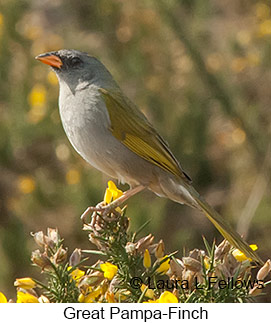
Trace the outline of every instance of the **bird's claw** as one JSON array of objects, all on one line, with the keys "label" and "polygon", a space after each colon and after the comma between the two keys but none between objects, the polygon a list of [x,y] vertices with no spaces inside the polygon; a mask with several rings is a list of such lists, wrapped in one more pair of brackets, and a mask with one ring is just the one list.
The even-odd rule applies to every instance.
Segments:
[{"label": "bird's claw", "polygon": [[[95,225],[99,222],[98,219],[99,217],[100,219],[101,220],[107,221],[114,220],[109,217],[109,214],[113,212],[115,208],[110,205],[111,204],[105,205],[104,202],[100,202],[95,206],[91,206],[87,208],[81,216],[81,219],[84,225],[89,225],[92,227],[97,226]],[[90,216],[91,219],[90,224],[87,220],[87,217]]]}]

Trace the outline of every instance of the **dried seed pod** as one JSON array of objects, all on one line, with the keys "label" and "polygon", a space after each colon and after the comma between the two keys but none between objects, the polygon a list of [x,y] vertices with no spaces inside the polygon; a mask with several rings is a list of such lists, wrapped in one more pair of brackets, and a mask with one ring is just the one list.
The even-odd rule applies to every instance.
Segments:
[{"label": "dried seed pod", "polygon": [[73,267],[77,265],[80,262],[81,258],[81,249],[76,248],[71,255],[69,259],[69,265]]},{"label": "dried seed pod", "polygon": [[106,250],[108,249],[104,246],[106,245],[104,244],[98,239],[96,234],[92,232],[89,235],[89,241],[95,245],[96,245],[98,249],[102,251]]},{"label": "dried seed pod", "polygon": [[187,286],[188,284],[189,289],[192,289],[194,285],[195,281],[195,272],[192,271],[188,269],[184,269],[182,276],[183,281],[187,281],[188,282]]},{"label": "dried seed pod", "polygon": [[43,270],[51,268],[51,262],[49,258],[48,257],[45,252],[43,253],[42,254],[38,248],[37,250],[33,251],[31,257],[31,261],[38,266]]},{"label": "dried seed pod", "polygon": [[234,276],[236,270],[239,270],[240,264],[234,257],[230,252],[229,254],[224,257],[224,261],[223,264],[229,272],[230,276]]},{"label": "dried seed pod", "polygon": [[257,279],[260,280],[264,280],[268,274],[271,270],[271,261],[269,258],[265,263],[260,269],[257,274]]},{"label": "dried seed pod", "polygon": [[82,293],[86,292],[87,291],[89,287],[93,287],[98,285],[104,280],[104,276],[102,272],[98,271],[96,271],[88,275],[83,276],[83,277],[79,280],[78,287]]},{"label": "dried seed pod", "polygon": [[182,277],[182,274],[184,269],[184,265],[182,261],[180,259],[176,258],[170,260],[170,268],[169,273],[168,273],[170,277],[174,275],[176,277],[179,279],[183,278]]},{"label": "dried seed pod", "polygon": [[59,242],[60,238],[58,233],[58,229],[47,228],[47,236],[44,237],[45,241],[45,244],[52,248]]},{"label": "dried seed pod", "polygon": [[153,237],[150,233],[149,235],[142,238],[138,241],[137,241],[136,245],[135,249],[136,247],[137,252],[142,253],[147,249],[149,248],[152,243],[154,239],[154,235]]},{"label": "dried seed pod", "polygon": [[61,246],[60,246],[55,254],[54,254],[52,262],[55,264],[59,264],[65,262],[67,258],[67,249],[65,249]]},{"label": "dried seed pod", "polygon": [[163,240],[160,240],[155,249],[155,257],[158,259],[163,258],[165,253],[165,246]]},{"label": "dried seed pod", "polygon": [[256,285],[249,291],[249,295],[255,297],[253,296],[257,296],[261,294],[262,290],[263,289],[260,289],[258,285]]},{"label": "dried seed pod", "polygon": [[226,254],[230,252],[231,247],[230,243],[225,239],[215,248],[215,260],[222,260]]},{"label": "dried seed pod", "polygon": [[127,242],[126,246],[125,247],[126,253],[131,254],[129,255],[134,255],[136,251],[136,244],[131,242]]},{"label": "dried seed pod", "polygon": [[50,303],[50,301],[46,296],[42,295],[38,298],[39,303]]},{"label": "dried seed pod", "polygon": [[217,264],[215,268],[215,275],[219,277],[227,279],[227,278],[232,277],[232,276],[229,271],[227,267],[224,263],[222,264]]},{"label": "dried seed pod", "polygon": [[43,247],[44,247],[45,243],[45,236],[43,232],[44,231],[39,231],[37,232],[32,234],[33,237],[38,246]]},{"label": "dried seed pod", "polygon": [[200,258],[205,256],[205,252],[202,250],[197,249],[193,249],[193,250],[189,252],[189,257],[195,259],[199,261],[201,260],[202,259]]},{"label": "dried seed pod", "polygon": [[114,293],[109,291],[108,290],[105,294],[105,298],[108,303],[116,303],[115,296],[114,298]]},{"label": "dried seed pod", "polygon": [[114,276],[110,283],[109,288],[109,292],[114,292],[116,288],[117,290],[119,287],[120,285],[121,287],[121,280],[116,276]]},{"label": "dried seed pod", "polygon": [[191,257],[183,257],[182,260],[185,267],[185,268],[194,272],[198,272],[201,271],[201,262]]}]

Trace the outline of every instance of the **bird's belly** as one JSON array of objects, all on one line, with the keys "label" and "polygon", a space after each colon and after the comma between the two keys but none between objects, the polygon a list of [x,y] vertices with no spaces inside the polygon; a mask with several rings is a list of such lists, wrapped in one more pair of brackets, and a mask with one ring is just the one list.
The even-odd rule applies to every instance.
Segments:
[{"label": "bird's belly", "polygon": [[[61,112],[61,118],[64,129],[69,140],[72,145],[77,152],[88,162],[94,167],[99,169],[104,172],[107,172],[102,168],[106,168],[105,153],[107,149],[108,141],[110,139],[108,134],[106,134],[106,130],[102,123],[102,115],[94,111],[89,114],[82,114],[70,113],[65,111],[64,116]],[[100,125],[98,120],[101,120]]]},{"label": "bird's belly", "polygon": [[65,109],[64,113],[60,106],[60,113],[63,126],[69,140],[74,148],[89,164],[106,174],[121,181],[134,186],[140,184],[148,186],[152,176],[151,176],[153,165],[152,165],[131,151],[117,139],[115,138],[110,130],[110,125],[106,113],[101,109],[96,109],[96,107],[90,110],[79,113],[70,112]]}]

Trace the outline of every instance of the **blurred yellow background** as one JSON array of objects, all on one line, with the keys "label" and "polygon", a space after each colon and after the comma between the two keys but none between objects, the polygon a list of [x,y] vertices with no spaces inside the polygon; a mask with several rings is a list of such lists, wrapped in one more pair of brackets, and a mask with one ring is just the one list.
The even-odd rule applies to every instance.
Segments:
[{"label": "blurred yellow background", "polygon": [[[204,0],[161,1],[149,0],[1,0],[0,9],[0,288],[9,298],[15,295],[14,278],[38,274],[38,270],[30,266],[30,253],[34,247],[29,233],[57,226],[68,248],[90,248],[87,235],[82,229],[80,216],[87,207],[102,200],[108,178],[90,167],[71,147],[63,131],[58,112],[58,85],[54,73],[33,58],[40,53],[63,48],[72,48],[87,52],[99,58],[109,69],[124,91],[144,112],[166,140],[186,171],[192,178],[198,191],[244,235],[249,243],[256,243],[263,259],[270,257],[271,243],[270,154],[271,88],[271,10],[269,1],[241,0]],[[221,242],[221,236],[202,214],[189,208],[158,197],[149,192],[143,192],[129,201],[128,213],[133,230],[149,219],[153,219],[143,233],[154,233],[157,239],[163,238],[169,251],[198,248],[203,248],[202,234],[211,243],[214,238]]]}]

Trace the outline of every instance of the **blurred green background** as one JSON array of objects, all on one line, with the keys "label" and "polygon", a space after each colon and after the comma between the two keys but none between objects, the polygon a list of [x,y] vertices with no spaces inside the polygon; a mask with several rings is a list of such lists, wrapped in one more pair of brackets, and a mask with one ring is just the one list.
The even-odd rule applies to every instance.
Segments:
[{"label": "blurred green background", "polygon": [[[33,58],[40,53],[63,48],[72,48],[88,52],[102,60],[117,80],[125,93],[140,107],[164,137],[201,194],[239,230],[250,243],[256,243],[263,260],[271,255],[271,204],[269,183],[271,166],[270,150],[271,92],[271,14],[269,1],[241,0],[162,0],[5,0],[1,0],[0,10],[0,289],[9,297],[14,297],[13,281],[18,277],[37,275],[37,270],[30,265],[30,253],[35,247],[29,233],[57,226],[69,249],[76,247],[85,249],[90,247],[86,233],[82,231],[81,214],[89,205],[94,205],[102,200],[108,178],[92,168],[75,153],[64,134],[58,112],[58,85],[53,71]],[[128,214],[131,220],[131,229],[136,229],[148,219],[153,219],[143,233],[153,233],[157,239],[164,239],[167,251],[180,250],[179,257],[183,249],[203,248],[202,235],[211,243],[214,237],[220,243],[221,237],[210,222],[199,212],[158,197],[150,192],[143,192],[129,201]]]}]

